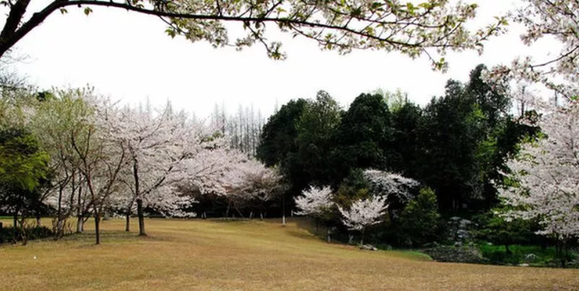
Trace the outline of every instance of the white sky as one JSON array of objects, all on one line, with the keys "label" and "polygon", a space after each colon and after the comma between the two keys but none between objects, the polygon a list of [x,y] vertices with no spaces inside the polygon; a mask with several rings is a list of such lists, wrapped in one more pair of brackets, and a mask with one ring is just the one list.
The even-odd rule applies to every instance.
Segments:
[{"label": "white sky", "polygon": [[[530,49],[522,46],[516,33],[496,38],[487,43],[484,55],[480,57],[474,52],[452,53],[445,58],[451,63],[448,73],[433,72],[427,58],[413,60],[400,54],[371,51],[356,51],[343,57],[334,52],[321,51],[314,42],[303,39],[292,39],[285,35],[273,35],[283,40],[288,59],[284,61],[270,60],[261,45],[239,52],[232,48],[214,49],[205,42],[192,43],[179,37],[172,39],[165,34],[166,25],[157,18],[119,10],[98,8],[87,18],[80,9],[74,7],[66,14],[55,13],[23,39],[17,46],[17,53],[29,56],[27,62],[16,65],[17,70],[28,77],[30,82],[42,88],[94,86],[99,92],[132,104],[143,102],[148,98],[153,105],[163,104],[170,98],[175,109],[183,109],[206,117],[216,104],[226,104],[229,112],[234,112],[240,104],[252,105],[268,116],[277,102],[279,106],[294,98],[311,98],[320,90],[326,90],[345,107],[361,93],[380,88],[391,90],[399,88],[409,93],[409,98],[423,106],[434,96],[442,95],[447,78],[452,78],[466,81],[470,70],[480,63],[490,66],[500,63],[508,63],[517,55],[530,53]],[[480,1],[479,16],[475,24],[489,23],[494,15],[502,14],[514,5],[512,0],[486,0]]]}]

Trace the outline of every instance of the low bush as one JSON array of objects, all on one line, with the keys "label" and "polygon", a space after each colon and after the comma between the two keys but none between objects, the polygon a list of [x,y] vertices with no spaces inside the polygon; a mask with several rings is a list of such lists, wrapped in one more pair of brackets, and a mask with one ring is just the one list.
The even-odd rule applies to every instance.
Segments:
[{"label": "low bush", "polygon": [[[531,266],[558,266],[559,259],[557,257],[556,251],[554,247],[543,248],[539,246],[512,245],[509,247],[510,253],[508,253],[504,245],[495,245],[482,244],[479,247],[484,258],[488,259],[492,264],[513,265],[527,264]],[[574,253],[570,253],[566,261],[572,261],[578,256]]]},{"label": "low bush", "polygon": [[28,240],[32,240],[45,238],[50,237],[54,235],[54,233],[51,229],[44,226],[40,227],[25,227],[23,235],[20,231],[14,227],[10,226],[11,227],[5,227],[0,230],[0,243],[4,243],[22,241],[25,237],[27,241]]}]

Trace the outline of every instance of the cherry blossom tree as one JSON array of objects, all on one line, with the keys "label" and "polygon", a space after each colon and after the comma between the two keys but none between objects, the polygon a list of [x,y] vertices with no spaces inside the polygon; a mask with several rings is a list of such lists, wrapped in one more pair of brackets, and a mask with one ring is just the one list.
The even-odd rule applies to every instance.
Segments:
[{"label": "cherry blossom tree", "polygon": [[[295,198],[296,207],[301,210],[294,213],[298,215],[304,215],[312,217],[316,223],[316,232],[321,221],[323,223],[328,221],[332,213],[332,209],[335,204],[332,200],[332,191],[329,186],[325,186],[322,188],[311,186],[310,188],[303,191],[301,195]],[[331,229],[327,228],[327,240],[330,242]]]},{"label": "cherry blossom tree", "polygon": [[74,137],[78,139],[83,132],[82,129],[87,118],[92,114],[92,110],[83,98],[88,94],[92,94],[90,89],[65,90],[57,90],[52,94],[53,98],[42,101],[36,106],[36,110],[31,120],[31,126],[46,152],[51,156],[50,163],[51,172],[50,187],[46,188],[42,201],[57,210],[53,224],[57,238],[63,235],[64,225],[69,217],[73,215],[77,215],[77,232],[83,232],[83,224],[88,217],[87,198],[83,192],[84,180],[78,168],[80,161],[70,142]]},{"label": "cherry blossom tree", "polygon": [[[476,16],[477,4],[452,4],[447,0],[431,0],[422,2],[393,0],[389,1],[340,1],[334,0],[322,2],[285,0],[265,1],[235,1],[225,0],[204,2],[195,0],[61,0],[45,1],[30,13],[25,13],[39,1],[23,0],[5,0],[0,3],[9,10],[0,35],[0,57],[55,12],[67,13],[69,9],[79,7],[88,15],[97,7],[124,10],[159,17],[168,25],[166,33],[172,37],[180,34],[192,42],[206,40],[215,47],[234,46],[240,49],[257,43],[263,45],[270,57],[278,59],[285,57],[280,42],[269,38],[266,28],[274,27],[283,32],[314,40],[324,49],[347,53],[354,49],[377,49],[387,51],[399,51],[413,58],[425,54],[431,58],[436,68],[441,69],[445,67],[444,58],[436,59],[434,53],[442,55],[448,50],[460,51],[467,49],[482,50],[482,42],[492,36],[500,33],[506,24],[504,18],[499,18],[496,23],[475,31],[469,31],[464,24]],[[226,23],[240,24],[244,31],[241,36],[231,40]]]},{"label": "cherry blossom tree", "polygon": [[294,213],[298,215],[303,215],[310,216],[316,218],[321,218],[326,215],[334,204],[332,200],[332,191],[330,187],[326,186],[322,188],[314,187],[313,186],[308,189],[303,191],[301,195],[295,198],[296,207],[301,210]]},{"label": "cherry blossom tree", "polygon": [[419,186],[420,186],[420,183],[413,179],[404,177],[398,174],[370,169],[364,170],[364,176],[370,183],[371,189],[370,189],[373,194],[379,196],[394,196],[404,204],[413,198],[412,194],[410,190]]},{"label": "cherry blossom tree", "polygon": [[111,133],[109,118],[113,117],[115,113],[115,106],[109,99],[98,96],[95,94],[88,94],[83,96],[86,101],[95,111],[79,123],[76,129],[79,134],[71,136],[70,143],[79,161],[78,168],[84,179],[90,200],[88,205],[92,210],[95,224],[96,244],[100,244],[100,222],[103,212],[107,206],[111,195],[118,192],[122,187],[120,180],[120,174],[123,168],[127,165],[128,151],[125,143],[117,139]]},{"label": "cherry blossom tree", "polygon": [[260,212],[260,219],[264,219],[264,210],[267,203],[277,199],[285,188],[281,178],[283,178],[275,168],[266,168],[264,164],[252,159],[248,159],[237,164],[237,184],[234,188],[236,193],[244,200],[251,204],[256,204],[256,205]]},{"label": "cherry blossom tree", "polygon": [[514,80],[526,86],[540,84],[554,91],[562,98],[571,99],[578,95],[579,67],[579,0],[523,0],[521,7],[510,15],[509,20],[522,25],[525,29],[520,38],[524,44],[531,47],[542,41],[549,41],[549,46],[556,48],[557,52],[535,59],[529,56],[520,56],[509,65],[501,65],[494,68],[484,76],[493,84],[500,85]]},{"label": "cherry blossom tree", "polygon": [[579,236],[579,160],[578,156],[579,148],[579,106],[575,101],[564,107],[545,113],[541,119],[541,127],[545,135],[537,140],[522,145],[520,153],[506,163],[511,171],[505,174],[507,188],[499,190],[500,196],[506,205],[510,206],[511,210],[503,214],[508,221],[514,218],[531,219],[537,219],[542,227],[538,234],[553,238],[559,242],[558,247],[559,254],[566,250],[567,242],[571,239]]},{"label": "cherry blossom tree", "polygon": [[343,215],[342,222],[348,229],[362,232],[361,233],[361,240],[360,244],[363,244],[364,234],[367,227],[380,223],[383,219],[386,213],[387,206],[386,197],[382,196],[372,197],[372,198],[357,200],[351,205],[349,209],[344,209],[338,205],[338,211]]},{"label": "cherry blossom tree", "polygon": [[[173,114],[170,106],[168,104],[156,117],[151,110],[138,111],[127,107],[117,111],[106,120],[114,138],[126,146],[130,166],[123,178],[132,195],[126,202],[126,230],[129,231],[129,219],[133,204],[136,203],[139,222],[139,235],[146,235],[144,216],[144,207],[155,205],[153,201],[158,202],[182,204],[179,197],[171,195],[176,191],[171,191],[172,183],[179,178],[180,164],[189,155],[187,143],[188,133],[192,128],[188,128],[185,114]],[[149,199],[151,195],[158,194],[152,192],[164,192],[163,199]]]}]

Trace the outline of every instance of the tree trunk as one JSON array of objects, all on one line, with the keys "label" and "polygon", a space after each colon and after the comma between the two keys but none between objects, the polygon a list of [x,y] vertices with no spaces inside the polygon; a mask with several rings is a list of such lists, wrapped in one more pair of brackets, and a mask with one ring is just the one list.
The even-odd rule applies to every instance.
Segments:
[{"label": "tree trunk", "polygon": [[144,212],[142,204],[142,199],[139,198],[136,200],[137,204],[137,209],[139,225],[139,235],[142,236],[147,236],[145,229]]},{"label": "tree trunk", "polygon": [[82,202],[82,186],[80,178],[79,179],[78,197],[77,220],[77,228],[76,232],[81,234],[84,230],[84,223],[83,210],[84,206]]},{"label": "tree trunk", "polygon": [[138,174],[139,170],[138,160],[135,157],[133,160],[133,175],[135,183],[135,197],[137,197],[136,201],[137,203],[137,211],[139,226],[139,235],[142,236],[146,236],[144,217],[142,202],[142,199],[140,191],[140,183]]},{"label": "tree trunk", "polygon": [[13,216],[13,226],[15,229],[15,231],[18,227],[18,211],[16,211]]},{"label": "tree trunk", "polygon": [[78,215],[77,218],[77,223],[76,232],[78,233],[82,233],[84,230],[84,221],[82,215]]},{"label": "tree trunk", "polygon": [[41,215],[40,210],[37,209],[36,214],[36,227],[40,228],[41,226],[42,228],[41,219]]},{"label": "tree trunk", "polygon": [[95,225],[96,243],[97,245],[100,244],[100,219],[99,210],[98,212],[95,208],[94,221],[95,219]]},{"label": "tree trunk", "polygon": [[126,221],[125,230],[126,232],[130,232],[130,213],[127,213],[126,216]]},{"label": "tree trunk", "polygon": [[286,226],[286,222],[285,209],[286,208],[285,205],[285,192],[282,196],[282,226]]}]

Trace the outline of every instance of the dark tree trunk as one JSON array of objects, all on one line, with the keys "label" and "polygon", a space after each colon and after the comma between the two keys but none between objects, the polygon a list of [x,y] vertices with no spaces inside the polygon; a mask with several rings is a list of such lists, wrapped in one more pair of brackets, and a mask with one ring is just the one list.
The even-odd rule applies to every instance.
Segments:
[{"label": "dark tree trunk", "polygon": [[147,236],[145,229],[144,213],[142,203],[142,199],[138,198],[136,202],[137,202],[137,209],[139,224],[139,235],[142,236]]},{"label": "dark tree trunk", "polygon": [[95,225],[96,243],[97,245],[100,244],[100,213],[95,208],[94,220],[95,218]]},{"label": "dark tree trunk", "polygon": [[35,213],[36,215],[36,227],[40,227],[42,226],[41,221],[41,216],[40,207],[41,206],[37,207],[37,209]]},{"label": "dark tree trunk", "polygon": [[139,169],[138,161],[137,159],[133,159],[133,173],[135,185],[135,196],[137,197],[136,201],[137,205],[137,211],[139,226],[139,235],[142,236],[146,236],[144,216],[143,202],[141,196],[140,190],[139,175],[138,177]]},{"label": "dark tree trunk", "polygon": [[127,213],[126,216],[125,230],[126,232],[130,232],[130,213]]},{"label": "dark tree trunk", "polygon": [[18,211],[16,211],[13,216],[13,227],[16,229],[14,230],[18,229],[18,214],[17,216]]},{"label": "dark tree trunk", "polygon": [[76,233],[80,233],[84,231],[84,223],[83,210],[84,206],[82,202],[82,185],[79,177],[78,199],[77,218],[77,228]]},{"label": "dark tree trunk", "polygon": [[286,226],[286,220],[285,209],[286,211],[285,202],[285,193],[283,193],[282,196],[282,226]]}]

